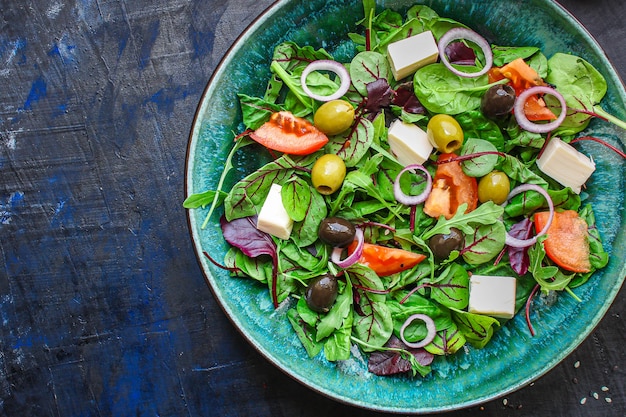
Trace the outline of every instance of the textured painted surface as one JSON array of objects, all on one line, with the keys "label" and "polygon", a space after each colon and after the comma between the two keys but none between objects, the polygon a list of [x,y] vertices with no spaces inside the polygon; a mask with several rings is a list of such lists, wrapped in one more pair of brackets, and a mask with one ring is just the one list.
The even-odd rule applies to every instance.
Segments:
[{"label": "textured painted surface", "polygon": [[[0,0],[0,313],[0,415],[15,416],[182,415],[261,415],[357,415],[357,410],[322,397],[280,373],[243,340],[216,304],[195,261],[182,208],[184,160],[188,134],[197,104],[213,69],[240,32],[271,2],[267,0],[197,1],[12,1]],[[529,387],[480,407],[452,415],[519,416],[623,416],[626,412],[626,375],[624,291],[591,337],[556,368]],[[623,54],[625,6],[618,0],[589,1],[562,1],[596,35],[624,78],[626,63]],[[359,415],[380,415],[358,410]]]}]

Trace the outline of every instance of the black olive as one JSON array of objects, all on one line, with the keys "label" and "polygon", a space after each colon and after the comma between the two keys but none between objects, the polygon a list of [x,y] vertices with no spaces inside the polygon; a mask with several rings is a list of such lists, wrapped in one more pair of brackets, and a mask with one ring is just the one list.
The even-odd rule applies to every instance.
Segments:
[{"label": "black olive", "polygon": [[508,115],[512,110],[514,106],[516,97],[515,90],[509,85],[495,85],[490,87],[481,99],[481,110],[484,115],[489,118],[499,118]]},{"label": "black olive", "polygon": [[320,240],[325,243],[334,247],[346,247],[353,242],[355,236],[356,230],[355,226],[349,221],[339,217],[330,217],[323,220],[320,225],[318,232]]},{"label": "black olive", "polygon": [[306,302],[310,309],[316,312],[324,313],[328,312],[336,300],[338,293],[338,285],[336,277],[329,274],[325,274],[314,279],[309,284],[306,290],[305,297]]},{"label": "black olive", "polygon": [[447,259],[452,251],[456,250],[460,251],[464,245],[464,237],[461,231],[456,228],[450,228],[450,234],[439,234],[432,236],[429,240],[428,244],[435,258],[442,260]]}]

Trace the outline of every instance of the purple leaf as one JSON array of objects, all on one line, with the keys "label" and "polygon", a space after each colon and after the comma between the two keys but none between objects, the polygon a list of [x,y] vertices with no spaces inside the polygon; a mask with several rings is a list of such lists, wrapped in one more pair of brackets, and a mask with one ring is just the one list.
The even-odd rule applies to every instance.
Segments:
[{"label": "purple leaf", "polygon": [[475,65],[476,61],[476,56],[474,50],[468,47],[462,42],[453,42],[446,46],[445,50],[445,54],[446,54],[450,63],[460,65]]},{"label": "purple leaf", "polygon": [[[524,275],[528,270],[530,262],[528,251],[528,247],[524,248],[516,248],[508,246],[509,261],[512,268],[517,274]],[[509,232],[511,236],[522,240],[529,239],[532,235],[533,231],[532,229],[533,223],[529,218],[524,218],[523,220],[513,225]]]},{"label": "purple leaf", "polygon": [[365,108],[368,113],[377,113],[391,104],[394,94],[393,90],[386,79],[382,78],[378,78],[378,79],[366,85],[367,91],[367,99]]},{"label": "purple leaf", "polygon": [[229,222],[222,216],[220,222],[224,238],[228,243],[242,251],[246,255],[253,258],[262,255],[268,255],[275,259],[276,257],[276,246],[271,237],[267,234],[261,231],[256,228],[256,216],[245,217],[233,220]]},{"label": "purple leaf", "polygon": [[[400,353],[391,351],[378,351],[371,354],[368,363],[368,370],[376,375],[381,376],[403,373],[411,371],[411,363],[402,357]],[[385,346],[389,348],[403,349],[409,351],[422,366],[429,366],[432,362],[435,356],[423,349],[415,349],[409,348],[399,339],[392,335]]]},{"label": "purple leaf", "polygon": [[392,104],[402,107],[406,112],[414,114],[425,114],[426,110],[425,109],[416,96],[413,89],[413,82],[406,82],[399,85],[396,89],[396,93],[392,101]]}]

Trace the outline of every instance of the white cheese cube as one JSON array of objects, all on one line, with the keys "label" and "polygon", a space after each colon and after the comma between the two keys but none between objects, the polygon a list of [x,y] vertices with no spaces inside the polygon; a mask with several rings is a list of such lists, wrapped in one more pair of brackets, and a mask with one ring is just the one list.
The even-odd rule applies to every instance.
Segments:
[{"label": "white cheese cube", "polygon": [[426,132],[416,125],[409,123],[404,123],[401,119],[397,119],[389,125],[388,134],[388,142],[390,146],[392,154],[397,158],[399,163],[405,166],[412,164],[423,164],[429,157],[433,150],[433,147],[428,138]]},{"label": "white cheese cube", "polygon": [[516,290],[516,280],[514,277],[502,276],[494,276],[472,275],[470,279],[470,290],[468,312],[473,313],[487,315],[499,318],[504,318],[509,319],[513,317],[515,312]]},{"label": "white cheese cube", "polygon": [[419,34],[389,44],[387,48],[388,57],[395,80],[398,81],[412,74],[420,68],[428,64],[436,62],[439,56],[438,47],[434,37],[431,31],[426,31]]},{"label": "white cheese cube", "polygon": [[590,158],[576,150],[574,147],[558,138],[556,137],[550,139],[542,154],[536,161],[538,167],[541,171],[555,180],[565,187],[570,187],[576,194],[580,193],[582,186],[589,178],[595,170],[595,164]]},{"label": "white cheese cube", "polygon": [[277,184],[272,184],[258,216],[257,223],[257,229],[282,239],[289,239],[293,226],[293,221],[289,216],[282,202],[281,191],[282,187]]}]

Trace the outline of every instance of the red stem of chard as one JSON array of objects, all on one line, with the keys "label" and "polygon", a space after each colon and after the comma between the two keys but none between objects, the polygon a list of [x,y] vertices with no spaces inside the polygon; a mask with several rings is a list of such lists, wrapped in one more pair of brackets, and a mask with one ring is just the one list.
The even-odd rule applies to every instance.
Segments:
[{"label": "red stem of chard", "polygon": [[535,332],[531,322],[530,319],[530,308],[532,300],[538,290],[541,286],[537,283],[531,292],[526,302],[525,309],[525,315],[527,324],[530,332],[533,337],[535,336]]},{"label": "red stem of chard", "polygon": [[458,156],[443,160],[434,161],[434,164],[439,165],[452,162],[461,162],[472,159],[487,155],[497,155],[502,157],[506,157],[506,153],[495,151],[485,151],[479,152]]},{"label": "red stem of chard", "polygon": [[585,140],[594,141],[603,145],[610,149],[619,155],[623,158],[626,159],[626,153],[625,153],[614,146],[598,138],[590,136],[583,136],[585,137],[581,137],[571,140],[570,144]]}]

